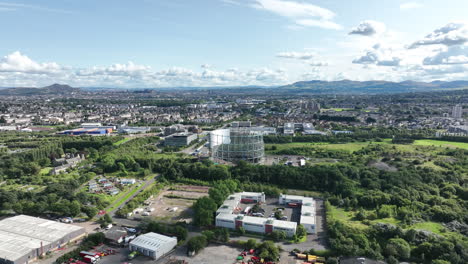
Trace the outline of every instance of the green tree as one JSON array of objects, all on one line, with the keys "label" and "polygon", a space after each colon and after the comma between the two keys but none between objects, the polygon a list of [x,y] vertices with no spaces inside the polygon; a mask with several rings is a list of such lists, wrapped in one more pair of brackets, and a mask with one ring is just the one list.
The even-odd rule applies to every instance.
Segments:
[{"label": "green tree", "polygon": [[408,259],[410,256],[411,248],[409,244],[404,239],[398,238],[393,238],[395,239],[390,239],[388,243],[387,242],[386,251],[387,255],[392,256],[403,259]]},{"label": "green tree", "polygon": [[301,238],[307,236],[307,231],[305,227],[301,224],[300,223],[297,227],[296,232],[296,236],[297,234],[298,238]]},{"label": "green tree", "polygon": [[198,252],[207,246],[207,239],[205,236],[201,235],[200,236],[196,236],[191,238],[187,243],[187,247],[189,251]]}]

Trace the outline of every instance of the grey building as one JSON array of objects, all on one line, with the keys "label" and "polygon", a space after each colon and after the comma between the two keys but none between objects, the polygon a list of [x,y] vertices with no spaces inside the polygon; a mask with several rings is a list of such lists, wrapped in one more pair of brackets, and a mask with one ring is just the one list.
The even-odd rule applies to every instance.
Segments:
[{"label": "grey building", "polygon": [[165,145],[168,146],[174,146],[176,147],[187,146],[192,142],[198,138],[197,134],[189,133],[178,133],[166,138],[164,142]]},{"label": "grey building", "polygon": [[0,221],[0,264],[22,264],[29,263],[36,259],[40,256],[57,249],[70,242],[75,241],[86,235],[84,228],[72,225],[24,215],[20,215],[9,218]]},{"label": "grey building", "polygon": [[137,251],[144,255],[152,258],[156,260],[168,253],[177,245],[177,238],[173,237],[170,237],[150,232],[152,233],[147,233],[139,236],[130,242],[129,247],[130,251]]}]

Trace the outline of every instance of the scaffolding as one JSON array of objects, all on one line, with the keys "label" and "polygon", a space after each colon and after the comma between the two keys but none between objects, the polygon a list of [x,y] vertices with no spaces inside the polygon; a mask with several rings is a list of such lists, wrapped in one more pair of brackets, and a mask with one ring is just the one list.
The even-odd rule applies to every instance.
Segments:
[{"label": "scaffolding", "polygon": [[263,135],[257,131],[253,131],[246,127],[241,128],[219,129],[210,133],[210,147],[213,160],[218,161],[237,162],[243,160],[252,163],[257,163],[262,161],[264,156],[264,148]]}]

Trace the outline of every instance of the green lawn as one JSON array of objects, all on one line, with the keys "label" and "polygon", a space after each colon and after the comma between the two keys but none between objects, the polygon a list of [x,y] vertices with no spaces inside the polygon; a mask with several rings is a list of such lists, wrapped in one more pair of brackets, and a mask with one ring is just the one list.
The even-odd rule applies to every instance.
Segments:
[{"label": "green lawn", "polygon": [[41,175],[48,175],[52,169],[52,167],[44,167],[46,168],[42,168],[39,173]]},{"label": "green lawn", "polygon": [[379,142],[356,142],[339,144],[323,143],[306,143],[298,142],[282,144],[266,144],[265,147],[267,149],[271,149],[271,146],[276,146],[278,150],[288,149],[296,147],[315,147],[327,149],[332,150],[342,150],[352,152],[360,150],[365,147],[366,147],[370,144],[374,144],[385,145],[391,144],[390,139]]},{"label": "green lawn", "polygon": [[458,142],[443,141],[437,140],[416,140],[414,144],[416,145],[425,146],[430,146],[441,147],[446,148],[444,147],[455,148],[460,148],[467,149],[468,151],[468,143]]},{"label": "green lawn", "polygon": [[119,196],[118,199],[115,200],[114,203],[109,206],[106,210],[107,211],[111,211],[116,209],[120,206],[131,196],[142,189],[144,186],[144,184],[141,184],[141,186],[135,188],[135,187],[129,191],[125,194],[125,192],[122,192],[122,196]]},{"label": "green lawn", "polygon": [[330,209],[329,213],[332,218],[343,222],[352,227],[363,229],[367,228],[368,226],[362,223],[361,221],[353,220],[355,213],[354,211],[346,211],[342,208],[334,207],[336,206],[331,206]]},{"label": "green lawn", "polygon": [[326,111],[331,110],[337,112],[348,111],[353,110],[355,109],[349,108],[332,108],[328,109],[321,109],[322,111]]},{"label": "green lawn", "polygon": [[115,146],[117,146],[129,141],[133,139],[134,138],[126,137],[125,138],[114,143]]}]

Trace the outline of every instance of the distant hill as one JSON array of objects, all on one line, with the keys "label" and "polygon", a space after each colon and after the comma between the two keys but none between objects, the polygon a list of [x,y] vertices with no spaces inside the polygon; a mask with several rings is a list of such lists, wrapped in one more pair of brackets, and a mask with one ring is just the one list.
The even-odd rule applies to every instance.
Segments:
[{"label": "distant hill", "polygon": [[0,96],[20,96],[41,95],[63,95],[75,93],[82,91],[78,88],[74,88],[68,85],[56,84],[40,88],[24,87],[10,88],[0,89]]},{"label": "distant hill", "polygon": [[451,81],[453,82],[435,81],[430,83],[409,81],[399,82],[377,81],[366,81],[362,82],[349,80],[335,81],[328,82],[328,81],[313,80],[311,81],[304,81],[298,82],[288,85],[278,87],[276,92],[285,93],[303,93],[326,94],[368,94],[391,93],[420,92],[455,89],[468,88],[468,81]]},{"label": "distant hill", "polygon": [[68,85],[56,84],[40,88],[23,87],[11,88],[0,88],[0,96],[10,96],[14,95],[18,96],[47,95],[62,95],[73,94],[81,92],[125,91],[133,92],[152,91],[152,90],[177,92],[178,91],[201,91],[212,90],[217,92],[221,91],[234,94],[263,94],[267,93],[276,94],[384,94],[418,92],[445,91],[460,89],[468,89],[468,81],[453,81],[449,82],[441,81],[425,82],[405,81],[401,82],[379,81],[354,81],[350,80],[332,81],[310,80],[312,81],[302,81],[287,85],[281,86],[272,86],[268,87],[262,86],[239,86],[185,87],[139,88],[128,89],[105,87],[90,87],[74,88]]}]

